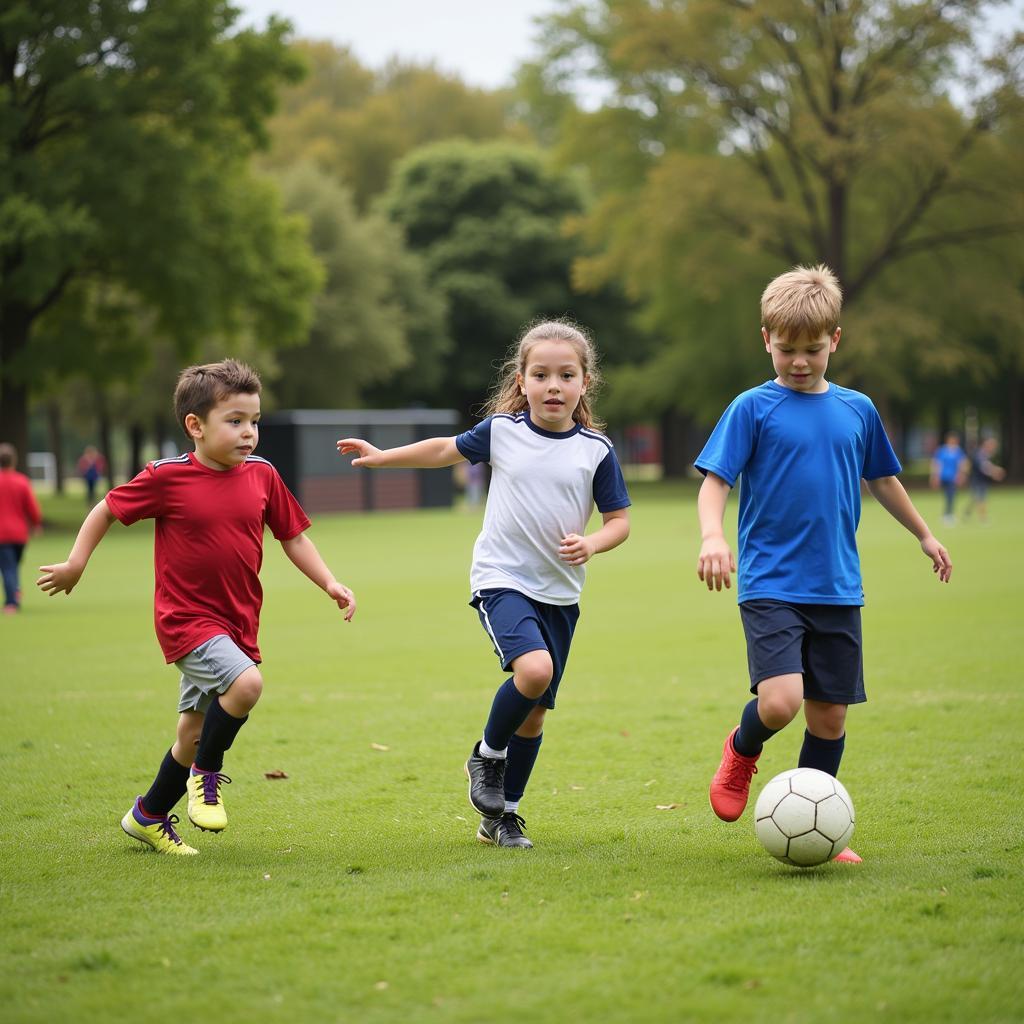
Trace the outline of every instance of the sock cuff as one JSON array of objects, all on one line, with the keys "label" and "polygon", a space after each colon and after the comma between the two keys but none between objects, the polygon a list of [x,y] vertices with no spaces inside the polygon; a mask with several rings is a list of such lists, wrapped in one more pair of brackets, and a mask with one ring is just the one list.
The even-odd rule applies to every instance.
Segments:
[{"label": "sock cuff", "polygon": [[835,748],[845,744],[845,733],[838,738],[834,739],[823,738],[813,735],[809,730],[805,729],[805,739],[810,742],[824,747]]},{"label": "sock cuff", "polygon": [[543,738],[543,732],[535,737],[523,737],[514,733],[509,742],[510,746],[514,745],[524,748],[535,748],[541,745]]}]

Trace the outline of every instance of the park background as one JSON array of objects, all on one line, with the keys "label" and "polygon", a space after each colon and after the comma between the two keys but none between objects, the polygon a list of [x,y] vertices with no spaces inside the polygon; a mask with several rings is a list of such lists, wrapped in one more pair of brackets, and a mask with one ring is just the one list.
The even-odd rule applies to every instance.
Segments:
[{"label": "park background", "polygon": [[[168,400],[181,365],[235,354],[261,369],[265,409],[449,408],[470,424],[503,353],[533,317],[569,314],[594,331],[608,383],[598,406],[631,469],[635,533],[625,548],[594,564],[573,671],[577,693],[547,740],[527,816],[538,848],[516,862],[474,845],[457,759],[497,676],[464,595],[477,509],[318,517],[313,536],[365,605],[344,632],[316,593],[269,547],[263,639],[272,673],[263,720],[233,758],[238,825],[183,868],[130,849],[115,825],[166,735],[168,677],[151,634],[150,532],[113,530],[70,603],[32,595],[0,635],[1,730],[2,1020],[130,1020],[141,1007],[239,1020],[465,1020],[520,1014],[536,1020],[1020,1020],[1022,980],[1019,656],[1024,377],[1021,9],[1013,3],[744,0],[552,2],[528,58],[505,87],[479,86],[427,61],[363,62],[341,41],[298,37],[281,18],[255,22],[218,0],[13,2],[0,15],[0,438],[52,457],[44,536],[30,545],[26,568],[64,556],[84,508],[73,466],[86,442],[109,455],[110,485],[181,441]],[[957,567],[951,587],[938,587],[912,541],[867,499],[861,541],[869,598],[865,619],[872,691],[844,777],[858,807],[863,873],[789,872],[760,852],[745,824],[724,830],[705,806],[706,781],[743,693],[742,639],[734,606],[696,588],[692,458],[726,402],[772,374],[758,334],[757,301],[766,280],[795,264],[821,261],[838,270],[847,299],[831,380],[871,394],[914,483],[942,431],[997,436],[1010,482],[995,494],[990,527],[961,522],[945,536]],[[777,746],[764,778],[790,765],[792,737]],[[914,491],[927,519],[939,519],[939,497]]]}]

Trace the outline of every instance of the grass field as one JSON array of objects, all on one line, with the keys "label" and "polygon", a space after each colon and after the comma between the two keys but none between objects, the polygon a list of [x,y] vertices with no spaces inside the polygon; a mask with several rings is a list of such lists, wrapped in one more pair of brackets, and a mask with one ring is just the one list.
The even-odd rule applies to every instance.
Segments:
[{"label": "grass field", "polygon": [[[709,595],[694,578],[698,536],[691,488],[635,487],[632,536],[627,545],[592,562],[575,648],[522,811],[537,848],[525,853],[477,845],[461,767],[502,676],[467,600],[466,574],[479,514],[457,511],[318,518],[311,535],[337,573],[359,596],[359,613],[350,626],[269,541],[264,572],[264,697],[227,758],[229,830],[217,837],[182,828],[198,858],[160,858],[123,836],[117,821],[149,781],[172,738],[178,677],[162,663],[151,626],[151,530],[113,528],[71,599],[28,594],[22,616],[0,620],[0,1021],[38,1022],[214,1019],[220,1022],[769,1021],[1007,1022],[1024,1020],[1024,836],[1021,784],[1024,492],[996,491],[992,526],[960,525],[941,532],[954,558],[953,582],[942,587],[911,537],[868,501],[860,534],[868,600],[864,615],[868,704],[852,711],[842,778],[857,806],[859,867],[787,868],[768,857],[755,842],[749,812],[734,826],[717,821],[706,802],[707,783],[746,694],[743,636],[732,594]],[[754,788],[796,762],[801,730],[794,726],[768,744]],[[73,534],[56,530],[31,545],[24,570],[65,556]],[[918,503],[937,524],[937,497],[925,491]],[[68,505],[51,504],[49,514],[69,519]]]}]

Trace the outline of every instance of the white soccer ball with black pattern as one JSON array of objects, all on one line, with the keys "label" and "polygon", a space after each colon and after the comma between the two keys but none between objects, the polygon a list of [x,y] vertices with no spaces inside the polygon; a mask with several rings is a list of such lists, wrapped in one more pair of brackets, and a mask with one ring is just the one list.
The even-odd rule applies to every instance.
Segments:
[{"label": "white soccer ball with black pattern", "polygon": [[786,864],[803,867],[815,866],[829,861],[848,845],[854,830],[854,807],[847,791],[839,781],[827,773],[811,768],[796,768],[777,775],[764,786],[755,805],[755,832],[760,842],[771,855]]}]

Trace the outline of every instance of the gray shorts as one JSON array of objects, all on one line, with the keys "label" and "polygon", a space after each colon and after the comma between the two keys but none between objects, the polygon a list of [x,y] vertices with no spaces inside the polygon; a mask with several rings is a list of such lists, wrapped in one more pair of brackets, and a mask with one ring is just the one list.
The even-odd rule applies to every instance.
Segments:
[{"label": "gray shorts", "polygon": [[226,635],[217,635],[177,660],[174,664],[182,671],[178,712],[191,711],[205,712],[216,695],[224,693],[244,670],[257,665]]}]

